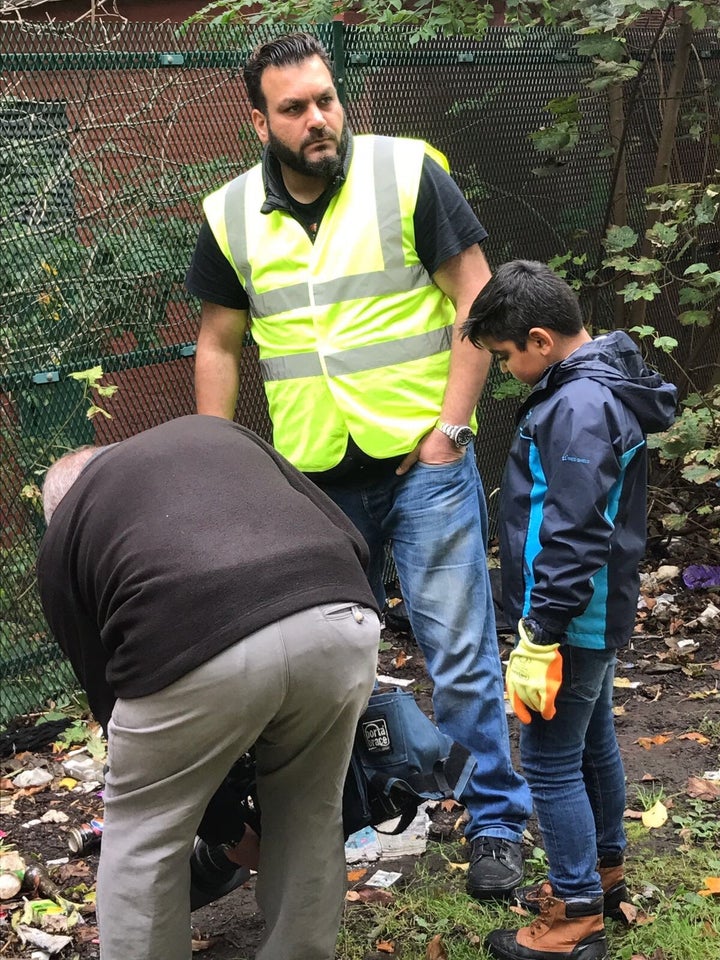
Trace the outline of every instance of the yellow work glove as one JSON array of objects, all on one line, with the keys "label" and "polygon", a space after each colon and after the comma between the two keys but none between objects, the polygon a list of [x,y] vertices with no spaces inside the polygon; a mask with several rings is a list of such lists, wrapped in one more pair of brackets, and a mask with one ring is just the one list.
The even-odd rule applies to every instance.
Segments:
[{"label": "yellow work glove", "polygon": [[533,632],[522,618],[518,623],[519,642],[510,655],[506,676],[506,686],[510,703],[514,712],[523,723],[530,724],[531,718],[528,708],[540,713],[544,720],[550,720],[555,714],[555,698],[562,681],[562,659],[559,649],[560,643],[540,644],[533,642]]}]

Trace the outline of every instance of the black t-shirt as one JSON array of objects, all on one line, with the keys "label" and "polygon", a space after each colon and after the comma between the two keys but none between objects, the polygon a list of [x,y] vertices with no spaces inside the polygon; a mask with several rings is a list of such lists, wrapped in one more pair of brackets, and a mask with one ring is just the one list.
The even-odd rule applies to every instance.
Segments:
[{"label": "black t-shirt", "polygon": [[[417,253],[425,269],[432,276],[441,264],[476,243],[482,243],[487,237],[487,232],[478,220],[455,182],[435,160],[426,155],[423,165],[414,217],[415,240]],[[187,290],[200,299],[233,309],[247,310],[249,305],[248,297],[233,268],[221,251],[207,222],[201,227],[193,257],[185,281]],[[288,196],[288,204],[297,218],[312,237],[316,231],[310,226],[320,221],[332,194],[323,195],[311,204],[299,204]]]}]

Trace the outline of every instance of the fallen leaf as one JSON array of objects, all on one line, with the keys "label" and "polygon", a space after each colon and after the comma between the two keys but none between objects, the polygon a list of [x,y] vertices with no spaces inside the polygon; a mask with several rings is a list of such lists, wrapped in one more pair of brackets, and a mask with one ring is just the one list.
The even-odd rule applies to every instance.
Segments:
[{"label": "fallen leaf", "polygon": [[98,930],[96,926],[88,925],[83,925],[76,928],[73,933],[75,943],[91,943],[97,941],[98,935]]},{"label": "fallen leaf", "polygon": [[661,827],[668,820],[668,814],[666,806],[659,800],[648,810],[644,811],[641,817],[643,825],[649,829],[653,829]]},{"label": "fallen leaf", "polygon": [[638,915],[638,910],[632,903],[622,901],[619,905],[619,909],[622,914],[625,921],[628,925],[632,925],[636,923]]},{"label": "fallen leaf", "polygon": [[441,809],[447,812],[450,812],[455,809],[462,806],[462,805],[452,798],[448,798],[440,802]]},{"label": "fallen leaf", "polygon": [[661,745],[671,740],[673,738],[669,735],[661,734],[654,737],[642,737],[635,741],[636,744],[641,746],[645,749],[650,750],[653,745]]},{"label": "fallen leaf", "polygon": [[467,871],[469,868],[469,862],[459,863],[447,861],[447,868],[451,871]]},{"label": "fallen leaf", "polygon": [[14,789],[14,785],[12,780],[6,777],[0,777],[0,790],[4,792],[9,791]]},{"label": "fallen leaf", "polygon": [[644,812],[631,809],[629,808],[624,811],[623,816],[626,819],[637,820],[641,820]]},{"label": "fallen leaf", "polygon": [[699,895],[704,896],[720,896],[720,877],[706,877],[703,882],[705,888],[698,891]]},{"label": "fallen leaf", "polygon": [[711,741],[705,736],[699,732],[693,731],[678,736],[677,740],[691,740],[703,745],[708,745]]},{"label": "fallen leaf", "polygon": [[625,707],[621,705],[613,706],[612,712],[614,716],[623,716],[626,712]]},{"label": "fallen leaf", "polygon": [[426,951],[426,960],[448,960],[448,955],[444,945],[440,934],[435,934],[429,942]]},{"label": "fallen leaf", "polygon": [[219,942],[219,937],[212,937],[207,939],[192,939],[191,944],[192,952],[197,952],[204,951],[209,949]]},{"label": "fallen leaf", "polygon": [[640,779],[640,782],[657,782],[659,778],[649,773],[645,773]]},{"label": "fallen leaf", "polygon": [[60,881],[67,881],[73,879],[84,879],[88,878],[92,875],[89,864],[83,860],[79,860],[59,865],[53,873]]},{"label": "fallen leaf", "polygon": [[396,668],[402,668],[405,664],[410,659],[404,650],[400,650],[395,657],[391,660],[392,665]]},{"label": "fallen leaf", "polygon": [[510,905],[508,908],[509,911],[515,913],[520,916],[524,917],[526,916],[530,916],[530,913],[524,908],[518,905]]},{"label": "fallen leaf", "polygon": [[686,790],[687,795],[693,798],[708,800],[714,800],[720,798],[720,781],[716,781],[692,776],[688,778]]},{"label": "fallen leaf", "polygon": [[360,869],[352,870],[347,873],[347,880],[352,883],[356,882],[360,879],[367,874],[367,868],[362,868]]},{"label": "fallen leaf", "polygon": [[368,887],[364,887],[358,890],[348,891],[345,898],[347,902],[368,903],[378,903],[384,905],[392,903],[393,899],[393,895],[388,889]]},{"label": "fallen leaf", "polygon": [[375,946],[378,951],[390,954],[395,954],[395,945],[394,941],[377,941]]}]

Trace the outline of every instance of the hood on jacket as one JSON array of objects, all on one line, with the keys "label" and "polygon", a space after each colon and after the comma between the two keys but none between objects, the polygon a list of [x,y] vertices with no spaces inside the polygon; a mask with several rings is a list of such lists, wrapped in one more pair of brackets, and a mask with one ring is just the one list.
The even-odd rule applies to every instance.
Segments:
[{"label": "hood on jacket", "polygon": [[655,433],[666,429],[674,422],[677,400],[677,390],[674,385],[665,381],[660,374],[647,368],[635,343],[624,331],[615,331],[598,337],[578,348],[568,357],[550,366],[523,405],[518,417],[549,392],[553,392],[565,383],[585,378],[601,383],[635,414],[644,433]]}]

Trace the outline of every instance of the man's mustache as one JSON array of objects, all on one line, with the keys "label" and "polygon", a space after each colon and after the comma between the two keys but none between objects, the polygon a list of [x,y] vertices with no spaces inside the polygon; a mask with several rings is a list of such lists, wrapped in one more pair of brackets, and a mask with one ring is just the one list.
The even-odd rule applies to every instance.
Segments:
[{"label": "man's mustache", "polygon": [[314,132],[306,137],[301,144],[301,149],[320,141],[327,140],[332,140],[337,145],[339,144],[339,140],[329,128],[325,128],[324,130]]}]

